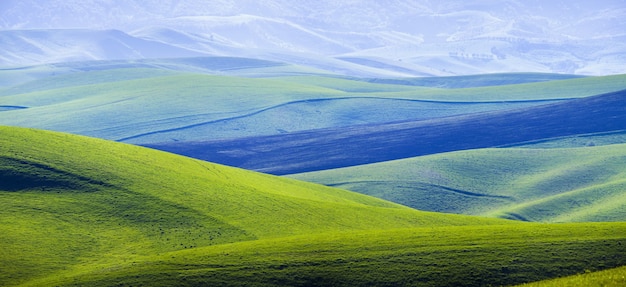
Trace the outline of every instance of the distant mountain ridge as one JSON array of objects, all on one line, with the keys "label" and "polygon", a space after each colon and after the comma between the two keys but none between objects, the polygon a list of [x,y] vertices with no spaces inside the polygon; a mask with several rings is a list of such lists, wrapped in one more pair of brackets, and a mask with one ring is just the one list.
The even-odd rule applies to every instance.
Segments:
[{"label": "distant mountain ridge", "polygon": [[[380,2],[367,0],[355,1],[210,1],[126,1],[113,4],[94,1],[48,1],[44,2],[32,1],[4,1],[0,6],[0,42],[11,44],[0,47],[0,67],[82,60],[102,60],[203,55],[255,57],[323,68],[338,73],[363,75],[363,73],[403,76],[435,76],[519,71],[588,74],[594,75],[623,73],[626,60],[621,57],[626,49],[626,10],[620,1],[573,2],[511,1],[390,1]],[[56,29],[82,29],[80,33],[61,33]],[[147,49],[145,44],[152,44],[153,48]]]}]

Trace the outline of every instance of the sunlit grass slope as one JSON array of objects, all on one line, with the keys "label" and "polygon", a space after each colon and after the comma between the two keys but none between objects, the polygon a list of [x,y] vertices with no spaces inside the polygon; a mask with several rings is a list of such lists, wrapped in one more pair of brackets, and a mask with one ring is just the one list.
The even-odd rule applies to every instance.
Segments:
[{"label": "sunlit grass slope", "polygon": [[1,127],[0,132],[0,230],[0,238],[3,247],[0,266],[4,268],[0,282],[18,281],[47,274],[74,264],[80,264],[84,258],[121,262],[135,255],[143,255],[222,243],[309,233],[422,226],[497,223],[491,220],[466,217],[448,216],[418,211],[355,193],[221,166],[139,147],[77,136],[18,128]]},{"label": "sunlit grass slope", "polygon": [[626,286],[626,266],[607,270],[593,272],[587,272],[562,278],[548,280],[518,285],[518,287],[619,287]]},{"label": "sunlit grass slope", "polygon": [[135,146],[66,134],[0,126],[0,286],[229,286],[321,285],[332,286],[387,285],[450,286],[523,283],[626,264],[626,223],[547,224],[531,224],[504,220],[424,212],[348,191],[226,167]]},{"label": "sunlit grass slope", "polygon": [[42,285],[91,286],[143,285],[156,286],[490,286],[505,286],[609,268],[626,264],[624,243],[626,227],[624,223],[586,223],[552,225],[536,224],[502,225],[466,227],[455,226],[333,233],[325,233],[224,244],[149,255],[137,255],[125,262],[108,262],[97,260],[81,265],[75,265],[55,274],[27,282],[24,286]]},{"label": "sunlit grass slope", "polygon": [[356,191],[424,210],[492,216],[547,222],[590,221],[626,221],[626,144],[555,149],[484,149],[446,153],[367,165],[293,175],[293,178],[326,184]]}]

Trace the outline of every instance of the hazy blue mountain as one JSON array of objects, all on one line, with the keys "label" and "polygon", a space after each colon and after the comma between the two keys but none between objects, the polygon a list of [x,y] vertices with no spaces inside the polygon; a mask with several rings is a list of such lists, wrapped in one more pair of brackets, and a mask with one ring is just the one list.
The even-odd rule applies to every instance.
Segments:
[{"label": "hazy blue mountain", "polygon": [[[15,66],[57,61],[187,56],[191,53],[207,55],[255,57],[307,65],[347,74],[422,75],[446,75],[521,71],[590,74],[608,74],[623,73],[626,66],[626,5],[619,0],[573,1],[492,1],[436,1],[432,0],[410,1],[393,0],[385,1],[363,0],[341,1],[280,0],[156,1],[48,0],[3,0],[0,4],[0,42],[0,66]],[[124,32],[124,40],[111,39],[112,30]],[[82,29],[72,33],[60,33],[54,29]],[[156,48],[146,48],[147,44],[157,44]]]}]

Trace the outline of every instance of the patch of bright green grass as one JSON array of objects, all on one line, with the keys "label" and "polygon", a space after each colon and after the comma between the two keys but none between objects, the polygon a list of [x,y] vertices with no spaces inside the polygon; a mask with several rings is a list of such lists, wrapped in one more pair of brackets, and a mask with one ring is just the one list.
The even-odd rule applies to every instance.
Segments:
[{"label": "patch of bright green grass", "polygon": [[213,164],[140,147],[73,135],[20,128],[0,127],[0,241],[2,252],[0,258],[0,285],[12,285],[55,274],[83,266],[118,265],[133,262],[139,257],[206,246],[259,239],[342,231],[475,224],[503,224],[500,220],[487,219],[422,212],[360,194]]},{"label": "patch of bright green grass", "polygon": [[504,220],[418,211],[389,202],[347,191],[218,165],[135,146],[67,134],[20,128],[0,127],[0,269],[1,286],[197,286],[201,285],[262,286],[360,285],[397,286],[501,285],[522,283],[626,265],[626,225],[622,223],[535,224]]},{"label": "patch of bright green grass", "polygon": [[298,179],[340,187],[375,196],[424,210],[502,217],[544,222],[599,221],[626,221],[626,160],[626,144],[562,149],[485,149],[447,153],[353,167],[300,174],[290,176]]},{"label": "patch of bright green grass", "polygon": [[134,261],[119,265],[77,266],[71,270],[30,282],[35,285],[108,286],[116,284],[166,286],[348,286],[499,286],[529,282],[592,270],[599,270],[624,264],[626,224],[622,223],[540,224],[501,225],[465,227],[441,227],[313,234],[302,236],[257,240],[178,251],[151,256],[139,256]]},{"label": "patch of bright green grass", "polygon": [[626,266],[601,271],[591,272],[588,270],[584,273],[561,278],[523,284],[519,285],[519,287],[590,287],[617,287],[626,286]]}]

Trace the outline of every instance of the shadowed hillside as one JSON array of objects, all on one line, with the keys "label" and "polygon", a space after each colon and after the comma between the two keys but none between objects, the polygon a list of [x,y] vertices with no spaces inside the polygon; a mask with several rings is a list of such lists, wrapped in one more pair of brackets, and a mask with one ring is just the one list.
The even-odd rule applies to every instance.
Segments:
[{"label": "shadowed hillside", "polygon": [[344,128],[309,131],[273,136],[217,141],[154,144],[149,146],[155,148],[224,164],[276,174],[288,174],[371,163],[450,151],[500,146],[542,139],[572,135],[621,130],[626,129],[626,91],[617,92],[552,104],[509,111],[486,113],[420,121],[410,121],[382,124],[355,126]]}]

